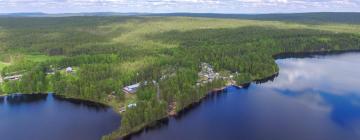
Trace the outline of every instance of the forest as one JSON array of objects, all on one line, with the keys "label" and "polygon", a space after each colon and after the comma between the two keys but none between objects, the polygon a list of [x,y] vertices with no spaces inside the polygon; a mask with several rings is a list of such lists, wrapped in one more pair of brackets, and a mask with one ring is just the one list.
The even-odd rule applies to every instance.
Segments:
[{"label": "forest", "polygon": [[[83,99],[104,103],[118,110],[123,107],[127,107],[126,112],[121,113],[121,127],[116,131],[104,137],[104,139],[114,139],[125,136],[167,116],[170,111],[180,111],[195,102],[199,101],[215,88],[220,88],[227,85],[228,79],[218,78],[209,83],[197,84],[199,80],[200,63],[209,63],[221,77],[231,77],[239,85],[274,75],[279,71],[274,59],[274,55],[289,52],[322,52],[356,50],[360,50],[360,25],[337,23],[320,24],[292,23],[277,21],[259,21],[253,20],[177,17],[141,17],[117,16],[103,17],[91,16],[89,17],[0,17],[0,67],[2,80],[0,93],[4,94],[19,93],[44,93],[51,92],[67,97]],[[140,87],[135,94],[124,93],[123,87],[140,82]],[[16,75],[22,75],[18,80],[9,80],[4,78]],[[137,103],[136,107],[130,108],[126,105]],[[66,71],[67,66],[73,68],[71,72]]]},{"label": "forest", "polygon": [[229,14],[207,13],[175,13],[153,14],[148,14],[151,16],[175,16],[198,17],[217,18],[232,19],[245,19],[252,20],[273,21],[296,22],[312,24],[327,23],[340,23],[355,24],[359,24],[360,22],[360,18],[355,18],[360,16],[360,13],[356,12],[313,12],[309,13],[285,13],[287,14],[279,13],[256,14]]}]

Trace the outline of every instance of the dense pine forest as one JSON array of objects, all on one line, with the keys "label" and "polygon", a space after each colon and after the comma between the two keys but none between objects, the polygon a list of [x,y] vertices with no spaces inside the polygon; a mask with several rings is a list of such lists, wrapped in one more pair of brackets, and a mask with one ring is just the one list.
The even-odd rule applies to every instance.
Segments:
[{"label": "dense pine forest", "polygon": [[151,16],[176,16],[197,17],[220,18],[239,19],[257,20],[270,21],[298,22],[311,24],[328,23],[340,23],[355,24],[359,24],[360,22],[360,13],[356,12],[316,12],[312,13],[289,13],[281,14],[283,13],[265,14],[229,14],[207,13],[175,13],[153,14],[148,14]]},{"label": "dense pine forest", "polygon": [[[140,17],[118,16],[102,17],[93,16],[89,17],[0,17],[0,67],[2,80],[0,94],[21,93],[38,93],[51,92],[68,97],[85,99],[104,103],[110,105],[116,110],[126,107],[126,112],[121,114],[121,126],[119,130],[110,135],[104,137],[104,139],[113,139],[126,135],[168,115],[172,111],[179,111],[191,104],[198,101],[213,89],[222,87],[228,84],[229,80],[233,80],[239,85],[274,75],[278,72],[278,68],[274,60],[273,56],[281,53],[343,51],[360,49],[360,25],[344,23],[321,23],[317,24],[297,23],[292,23],[277,21],[267,21],[182,17]],[[223,78],[217,78],[210,82],[199,83],[202,62],[208,64]],[[124,93],[123,87],[140,82],[140,87],[135,94]],[[8,76],[21,75],[18,79],[4,79]],[[128,105],[136,103],[136,107],[128,107]],[[73,68],[71,72],[66,71],[68,67]]]}]

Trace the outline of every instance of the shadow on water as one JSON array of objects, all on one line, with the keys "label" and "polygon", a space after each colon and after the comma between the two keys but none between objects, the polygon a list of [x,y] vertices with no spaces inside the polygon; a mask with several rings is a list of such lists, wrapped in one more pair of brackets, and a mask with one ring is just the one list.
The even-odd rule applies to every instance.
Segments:
[{"label": "shadow on water", "polygon": [[4,101],[4,98],[6,98],[1,96],[0,99],[0,103],[1,105]]},{"label": "shadow on water", "polygon": [[150,124],[144,128],[138,131],[126,136],[122,138],[119,139],[122,140],[130,140],[134,138],[135,137],[136,137],[145,132],[145,133],[151,131],[157,130],[165,128],[169,125],[169,118],[165,118],[160,120],[159,120],[151,124]]},{"label": "shadow on water", "polygon": [[[249,83],[241,84],[240,86],[244,89],[248,89],[252,83],[260,85],[258,84],[261,84],[269,82],[273,82],[276,78],[277,77],[279,76],[279,73],[275,73],[277,74],[274,74],[268,77],[262,79],[254,80],[253,82]],[[240,89],[240,87],[234,86],[235,88]],[[226,88],[225,91],[226,93]]]},{"label": "shadow on water", "polygon": [[[257,80],[254,81],[255,84],[261,84],[269,82],[273,82],[275,79],[275,78],[279,76],[279,73],[275,73],[277,74],[273,74],[272,76],[265,78]],[[250,84],[248,84],[246,88],[248,88]]]},{"label": "shadow on water", "polygon": [[92,109],[98,111],[108,111],[106,110],[110,107],[104,104],[90,101],[86,100],[70,98],[67,98],[63,96],[59,95],[55,95],[52,97],[58,101],[64,102],[68,102],[74,105],[79,106],[88,107],[86,108]]},{"label": "shadow on water", "polygon": [[67,98],[63,96],[59,95],[47,94],[11,94],[11,95],[0,97],[0,102],[1,104],[6,102],[9,106],[17,106],[19,105],[33,103],[44,102],[48,100],[48,97],[54,98],[57,101],[70,103],[73,105],[77,106],[86,107],[89,109],[99,111],[108,111],[106,110],[110,107],[104,104],[90,101],[78,99],[71,98]]},{"label": "shadow on water", "polygon": [[13,95],[9,95],[5,97],[4,98],[4,102],[6,99],[7,104],[11,106],[15,106],[25,104],[34,103],[42,101],[46,101],[47,95],[48,94],[11,94]]}]

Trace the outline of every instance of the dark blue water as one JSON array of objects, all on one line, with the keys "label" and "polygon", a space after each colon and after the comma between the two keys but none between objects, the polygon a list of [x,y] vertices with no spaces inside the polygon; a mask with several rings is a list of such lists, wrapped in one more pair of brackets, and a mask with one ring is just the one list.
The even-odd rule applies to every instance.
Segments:
[{"label": "dark blue water", "polygon": [[276,60],[280,68],[280,73],[274,80],[261,84],[252,83],[247,89],[237,89],[230,86],[224,94],[211,96],[179,118],[171,118],[160,127],[144,131],[137,135],[130,137],[134,140],[360,140],[360,54],[348,53],[348,54],[325,56],[318,56],[314,58],[295,58]]},{"label": "dark blue water", "polygon": [[34,94],[32,95],[15,95],[4,97],[0,97],[0,139],[3,140],[97,140],[101,138],[101,136],[109,133],[119,127],[120,119],[119,115],[109,108],[103,105],[91,102],[79,100],[66,99],[50,94]]}]

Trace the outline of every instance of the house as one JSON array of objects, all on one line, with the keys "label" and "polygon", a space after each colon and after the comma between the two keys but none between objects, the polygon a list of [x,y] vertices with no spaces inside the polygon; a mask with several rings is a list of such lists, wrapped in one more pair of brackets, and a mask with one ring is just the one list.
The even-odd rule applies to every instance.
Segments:
[{"label": "house", "polygon": [[66,70],[66,72],[70,73],[73,72],[73,68],[71,67],[67,67]]},{"label": "house", "polygon": [[129,93],[130,94],[135,93],[138,88],[140,87],[140,83],[135,83],[137,84],[130,85],[123,88],[123,90],[125,93]]},{"label": "house", "polygon": [[128,107],[129,108],[133,108],[137,106],[137,104],[135,103],[131,103],[133,104],[128,104],[127,108]]},{"label": "house", "polygon": [[220,74],[219,73],[215,73],[212,66],[210,64],[206,63],[201,63],[200,68],[201,66],[201,70],[198,74],[199,78],[196,85],[198,85],[199,87],[199,85],[208,83],[214,81],[216,79],[220,78]]},{"label": "house", "polygon": [[119,111],[121,113],[125,112],[126,111],[126,107],[121,107]]},{"label": "house", "polygon": [[21,75],[14,75],[12,76],[8,76],[3,78],[3,80],[18,80],[23,76]]}]

